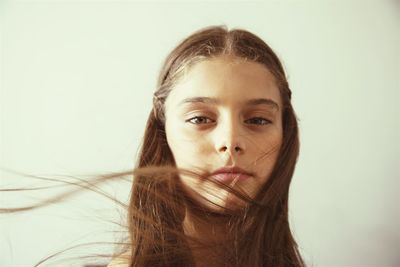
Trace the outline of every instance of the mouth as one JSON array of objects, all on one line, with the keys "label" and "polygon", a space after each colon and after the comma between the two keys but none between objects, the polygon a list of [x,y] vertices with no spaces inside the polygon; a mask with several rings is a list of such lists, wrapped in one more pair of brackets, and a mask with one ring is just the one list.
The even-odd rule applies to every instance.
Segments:
[{"label": "mouth", "polygon": [[214,171],[211,175],[211,177],[216,180],[223,182],[227,182],[242,181],[247,179],[251,177],[253,175],[252,174],[238,167],[224,167]]}]

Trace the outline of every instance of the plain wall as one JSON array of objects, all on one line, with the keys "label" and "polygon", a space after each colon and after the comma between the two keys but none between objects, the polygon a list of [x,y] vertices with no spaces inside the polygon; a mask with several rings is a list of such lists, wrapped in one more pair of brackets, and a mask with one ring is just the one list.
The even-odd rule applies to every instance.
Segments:
[{"label": "plain wall", "polygon": [[[196,30],[207,26],[224,24],[231,28],[244,28],[260,36],[277,52],[285,66],[293,94],[293,104],[298,116],[301,135],[301,153],[291,187],[290,204],[290,222],[296,239],[309,266],[334,267],[370,266],[379,267],[400,266],[399,154],[400,26],[400,7],[397,1],[204,1],[176,2],[94,1],[6,1],[0,3],[1,21],[0,44],[1,112],[0,167],[37,175],[69,174],[80,175],[126,170],[133,167],[136,153],[152,103],[152,97],[161,63],[178,42]],[[120,218],[115,205],[93,193],[85,193],[72,200],[41,209],[14,215],[6,214],[0,217],[0,266],[15,267],[31,266],[50,254],[81,242],[113,241],[116,235],[111,232],[115,226],[103,220]],[[36,192],[0,193],[0,206],[16,206],[34,202],[61,191],[55,189]],[[31,187],[44,184],[2,170],[1,187]],[[110,185],[111,192],[122,199],[127,199],[130,183]],[[91,250],[85,247],[77,250],[83,255]],[[60,262],[51,266],[73,266]]]}]

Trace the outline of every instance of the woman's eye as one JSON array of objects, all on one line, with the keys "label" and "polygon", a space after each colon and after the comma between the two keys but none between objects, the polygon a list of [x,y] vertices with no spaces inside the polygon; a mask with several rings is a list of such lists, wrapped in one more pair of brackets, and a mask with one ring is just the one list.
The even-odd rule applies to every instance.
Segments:
[{"label": "woman's eye", "polygon": [[193,124],[201,124],[212,123],[213,121],[209,118],[202,116],[198,116],[194,117],[190,119],[189,119],[185,121]]},{"label": "woman's eye", "polygon": [[252,118],[245,121],[247,123],[259,125],[266,125],[271,123],[271,121],[270,120],[258,117],[254,117],[256,118]]}]

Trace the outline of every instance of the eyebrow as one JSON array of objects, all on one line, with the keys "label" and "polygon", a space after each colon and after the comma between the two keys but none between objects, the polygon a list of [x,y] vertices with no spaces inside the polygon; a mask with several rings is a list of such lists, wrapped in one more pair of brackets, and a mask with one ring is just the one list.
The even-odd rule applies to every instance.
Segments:
[{"label": "eyebrow", "polygon": [[[178,104],[180,105],[190,103],[198,103],[215,104],[219,104],[220,102],[219,100],[215,98],[205,97],[191,97],[185,99]],[[258,98],[256,99],[251,99],[245,102],[245,105],[252,105],[250,106],[257,105],[266,105],[271,107],[274,109],[279,110],[279,106],[276,102],[271,99],[263,98]]]}]

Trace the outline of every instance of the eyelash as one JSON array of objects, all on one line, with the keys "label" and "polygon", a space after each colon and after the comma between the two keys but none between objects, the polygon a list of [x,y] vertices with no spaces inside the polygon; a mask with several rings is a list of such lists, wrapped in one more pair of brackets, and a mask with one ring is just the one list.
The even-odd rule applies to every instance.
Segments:
[{"label": "eyelash", "polygon": [[270,120],[260,117],[256,117],[246,120],[247,121],[254,120],[252,121],[257,120],[261,120],[264,122],[259,124],[257,122],[257,125],[266,125],[272,123]]},{"label": "eyelash", "polygon": [[[266,125],[272,123],[270,120],[260,117],[255,117],[250,119],[249,119],[245,121],[245,122],[257,120],[259,121],[261,120],[264,122],[260,123],[254,123],[257,125],[261,125],[259,126]],[[185,121],[196,125],[203,124],[207,124],[203,122],[203,123],[200,122],[194,123],[193,120],[204,119],[209,120],[213,122],[215,122],[214,121],[204,116],[196,116],[192,118],[191,118]]]},{"label": "eyelash", "polygon": [[185,121],[196,125],[201,124],[205,124],[203,123],[197,123],[191,122],[196,119],[196,120],[201,119],[206,119],[212,121],[212,120],[204,116],[196,116],[192,118],[191,118]]}]

